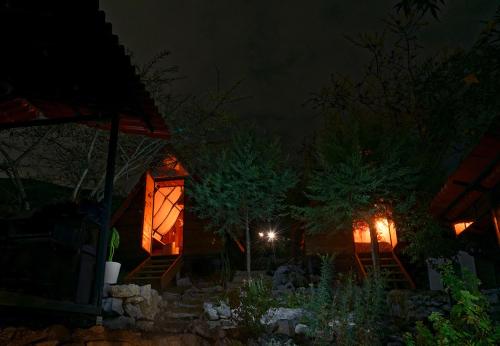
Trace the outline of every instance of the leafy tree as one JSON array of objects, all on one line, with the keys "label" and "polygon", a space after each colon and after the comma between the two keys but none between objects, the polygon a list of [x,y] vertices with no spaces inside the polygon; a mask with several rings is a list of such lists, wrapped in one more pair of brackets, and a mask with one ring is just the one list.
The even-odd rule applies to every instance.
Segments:
[{"label": "leafy tree", "polygon": [[363,34],[350,39],[352,43],[368,52],[370,57],[361,80],[354,81],[344,76],[333,75],[330,84],[322,88],[310,100],[314,107],[324,116],[326,129],[318,146],[317,170],[310,177],[308,195],[317,205],[315,209],[303,208],[297,214],[306,221],[310,231],[329,230],[348,226],[353,219],[368,219],[389,206],[401,235],[410,241],[409,251],[413,259],[436,255],[445,243],[450,251],[453,246],[442,229],[428,213],[428,205],[455,162],[460,160],[500,115],[500,102],[498,98],[498,77],[500,73],[500,33],[499,29],[500,9],[487,26],[469,51],[458,50],[426,57],[419,41],[419,34],[425,23],[422,19],[425,14],[440,10],[441,1],[401,1],[396,10],[405,14],[392,13],[386,21],[383,33]]},{"label": "leafy tree", "polygon": [[298,217],[305,221],[307,230],[312,233],[328,231],[332,232],[350,230],[355,221],[363,221],[370,226],[370,232],[372,243],[372,257],[374,268],[378,268],[378,247],[375,220],[377,216],[389,216],[395,205],[411,207],[414,201],[414,190],[417,180],[419,166],[412,162],[413,156],[408,154],[416,151],[411,142],[411,137],[396,133],[378,123],[370,123],[369,119],[362,120],[338,118],[327,127],[319,144],[317,168],[311,175],[307,187],[307,197],[313,202],[313,206],[299,207],[294,209]]},{"label": "leafy tree", "polygon": [[250,276],[251,262],[251,237],[250,228],[256,221],[270,221],[286,211],[286,192],[296,184],[296,175],[289,169],[285,168],[278,143],[274,141],[260,141],[254,133],[242,133],[235,137],[230,147],[221,151],[214,156],[209,157],[210,167],[199,181],[193,180],[191,192],[195,202],[194,210],[202,218],[207,219],[211,228],[221,236],[229,235],[235,237],[244,229],[246,248],[246,268]]}]

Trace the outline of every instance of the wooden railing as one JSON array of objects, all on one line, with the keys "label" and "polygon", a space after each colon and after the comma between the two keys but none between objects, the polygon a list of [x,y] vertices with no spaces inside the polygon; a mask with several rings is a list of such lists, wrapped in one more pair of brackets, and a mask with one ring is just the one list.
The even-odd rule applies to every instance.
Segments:
[{"label": "wooden railing", "polygon": [[174,277],[180,269],[182,265],[182,255],[179,255],[175,260],[169,267],[162,275],[161,278],[161,287],[162,289],[166,287]]},{"label": "wooden railing", "polygon": [[405,269],[399,259],[393,251],[392,252],[392,256],[398,265],[401,271],[404,275],[406,279],[410,285],[412,289],[415,289],[416,287],[411,277]]},{"label": "wooden railing", "polygon": [[364,278],[368,277],[367,276],[367,274],[365,270],[364,266],[361,261],[357,253],[355,253],[355,256],[356,262],[358,266],[363,277]]},{"label": "wooden railing", "polygon": [[126,276],[124,280],[126,282],[130,282],[137,273],[141,271],[144,266],[150,261],[150,257],[147,257],[144,261],[140,263],[137,267]]}]

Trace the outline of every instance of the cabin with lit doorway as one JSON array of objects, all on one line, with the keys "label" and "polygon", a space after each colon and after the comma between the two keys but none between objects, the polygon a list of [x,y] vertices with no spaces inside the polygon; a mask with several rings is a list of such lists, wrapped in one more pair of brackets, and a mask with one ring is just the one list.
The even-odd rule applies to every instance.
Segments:
[{"label": "cabin with lit doorway", "polygon": [[[431,213],[447,227],[451,235],[457,238],[460,249],[457,258],[461,266],[470,270],[480,279],[483,288],[489,288],[500,287],[500,146],[500,134],[498,123],[489,130],[449,176],[441,189],[434,198],[430,206]],[[440,286],[439,281],[435,286]]]},{"label": "cabin with lit doorway", "polygon": [[[304,233],[303,242],[304,254],[310,258],[319,254],[334,254],[336,271],[345,272],[357,272],[361,278],[365,278],[373,267],[371,244],[370,225],[363,221],[354,222],[351,230],[310,235]],[[396,288],[415,288],[415,284],[397,255],[396,248],[398,244],[397,231],[395,224],[389,217],[378,217],[373,224],[376,228],[378,248],[380,260],[380,265],[381,269],[387,276],[386,280],[389,286]]]},{"label": "cabin with lit doorway", "polygon": [[126,275],[122,281],[140,284],[149,284],[158,289],[166,288],[180,272],[183,266],[188,268],[195,261],[201,258],[206,264],[206,259],[218,258],[222,250],[222,244],[219,238],[211,232],[206,232],[201,221],[189,210],[187,197],[184,192],[184,184],[188,173],[181,163],[173,155],[168,155],[159,165],[144,174],[123,203],[114,215],[111,223],[118,231],[120,235],[120,245],[116,252],[116,259],[121,262]]}]

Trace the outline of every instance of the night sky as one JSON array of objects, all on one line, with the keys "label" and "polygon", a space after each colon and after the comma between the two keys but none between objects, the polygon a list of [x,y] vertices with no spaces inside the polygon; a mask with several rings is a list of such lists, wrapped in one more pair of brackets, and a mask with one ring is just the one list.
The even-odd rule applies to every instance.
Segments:
[{"label": "night sky", "polygon": [[[222,86],[228,87],[240,79],[245,79],[239,93],[252,97],[238,104],[238,111],[242,116],[252,118],[271,131],[282,135],[285,143],[299,143],[305,135],[314,129],[313,112],[310,108],[302,106],[310,94],[326,84],[332,72],[355,76],[360,74],[366,57],[360,49],[355,47],[345,39],[345,35],[353,36],[360,32],[382,30],[382,20],[391,10],[396,1],[380,0],[375,1],[301,0],[274,1],[268,0],[144,0],[101,0],[100,3],[122,44],[133,52],[135,63],[141,64],[149,60],[154,54],[163,49],[172,51],[171,64],[179,66],[186,79],[177,82],[176,89],[178,93],[199,93],[215,87],[217,67],[221,72]],[[426,53],[431,54],[447,47],[469,47],[483,26],[480,21],[491,19],[499,0],[449,0],[439,22],[429,19],[432,23],[426,31],[423,42],[426,46]]]}]

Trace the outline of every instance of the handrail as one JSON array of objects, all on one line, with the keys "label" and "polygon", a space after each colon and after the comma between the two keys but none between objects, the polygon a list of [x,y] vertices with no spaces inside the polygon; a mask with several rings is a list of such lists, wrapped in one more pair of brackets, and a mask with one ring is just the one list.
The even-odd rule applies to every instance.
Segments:
[{"label": "handrail", "polygon": [[175,260],[169,267],[162,275],[160,280],[161,284],[160,284],[162,289],[166,287],[169,282],[170,282],[180,269],[180,267],[182,263],[182,255],[178,255],[178,256]]},{"label": "handrail", "polygon": [[399,259],[394,252],[393,250],[392,252],[392,256],[400,268],[400,269],[404,275],[411,287],[411,289],[415,289],[416,287],[412,279],[402,264]]},{"label": "handrail", "polygon": [[133,278],[138,272],[142,270],[142,269],[150,259],[149,255],[143,262],[142,262],[132,271],[125,277],[124,281],[127,282],[131,281]]},{"label": "handrail", "polygon": [[355,253],[355,258],[357,263],[364,278],[368,277],[367,276],[367,274],[361,261],[357,253]]}]

